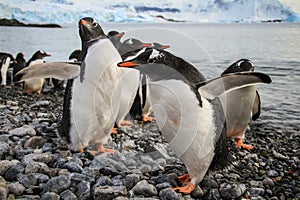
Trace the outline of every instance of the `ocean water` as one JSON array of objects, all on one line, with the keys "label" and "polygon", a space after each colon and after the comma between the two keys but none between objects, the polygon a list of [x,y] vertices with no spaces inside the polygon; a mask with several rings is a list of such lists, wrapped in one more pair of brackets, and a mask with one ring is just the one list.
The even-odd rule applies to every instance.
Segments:
[{"label": "ocean water", "polygon": [[[101,24],[105,32],[112,30],[125,31],[124,39],[131,37],[135,37],[145,42],[157,42],[172,46],[167,50],[192,63],[209,79],[219,76],[228,66],[237,60],[243,58],[251,59],[255,67],[255,71],[263,72],[269,74],[273,81],[271,85],[259,85],[258,90],[260,94],[262,102],[262,112],[260,117],[257,122],[276,129],[281,129],[290,128],[299,130],[300,124],[300,24],[198,24],[165,23],[161,24]],[[45,61],[67,61],[70,53],[75,49],[80,48],[80,39],[78,33],[78,28],[76,24],[68,25],[60,29],[44,28],[0,27],[0,51],[12,53],[14,56],[19,52],[23,52],[28,60],[34,52],[40,49],[52,54],[52,57],[46,58]]]}]

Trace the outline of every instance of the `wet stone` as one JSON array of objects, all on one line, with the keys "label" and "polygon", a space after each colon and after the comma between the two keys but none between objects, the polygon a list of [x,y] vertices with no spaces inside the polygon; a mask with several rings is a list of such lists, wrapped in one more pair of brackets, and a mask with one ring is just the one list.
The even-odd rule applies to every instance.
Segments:
[{"label": "wet stone", "polygon": [[77,186],[77,195],[80,200],[89,200],[90,198],[90,183],[85,181],[80,182]]},{"label": "wet stone", "polygon": [[278,172],[275,170],[269,170],[268,172],[268,176],[271,177],[275,177],[279,176]]},{"label": "wet stone", "polygon": [[24,167],[21,163],[17,163],[17,164],[13,166],[9,169],[6,172],[4,176],[4,178],[8,181],[12,181],[17,180],[17,175],[23,173],[24,169]]},{"label": "wet stone", "polygon": [[30,126],[29,125],[25,125],[19,128],[14,129],[10,131],[9,132],[10,135],[21,137],[27,135],[31,136],[35,136],[36,135],[36,131]]},{"label": "wet stone", "polygon": [[47,140],[40,136],[34,136],[32,137],[25,142],[24,147],[32,148],[33,149],[37,149],[42,147],[46,141]]},{"label": "wet stone", "polygon": [[70,172],[74,172],[81,173],[82,169],[82,168],[78,163],[72,162],[68,162],[64,164],[63,164],[62,168],[66,169]]},{"label": "wet stone", "polygon": [[164,182],[166,183],[162,183],[158,184],[155,186],[158,191],[160,191],[167,188],[172,188],[171,184],[168,182]]},{"label": "wet stone", "polygon": [[141,177],[137,174],[132,173],[134,174],[129,174],[125,177],[123,181],[124,181],[124,184],[129,191],[139,180],[140,182]]},{"label": "wet stone", "polygon": [[273,180],[271,178],[267,177],[262,181],[265,186],[274,187],[274,185],[275,185]]},{"label": "wet stone", "polygon": [[6,180],[1,176],[0,177],[0,199],[6,199],[7,195],[8,195],[9,191]]},{"label": "wet stone", "polygon": [[10,149],[9,148],[9,144],[8,144],[4,142],[0,141],[0,160],[4,159],[7,154],[8,156]]},{"label": "wet stone", "polygon": [[93,191],[93,196],[95,200],[101,200],[106,199],[104,200],[109,200],[113,199],[118,196],[126,196],[127,192],[126,188],[123,186],[98,186],[100,187],[95,187]]},{"label": "wet stone", "polygon": [[103,176],[99,178],[96,182],[95,187],[102,186],[107,186],[105,185],[111,186],[113,185],[112,181],[109,176]]},{"label": "wet stone", "polygon": [[238,184],[240,183],[234,184],[230,184],[224,183],[220,185],[220,193],[223,198],[227,199],[238,198],[242,196],[246,190],[246,186],[243,184]]},{"label": "wet stone", "polygon": [[18,163],[20,162],[17,160],[10,160],[12,161],[6,160],[1,160],[0,163],[0,176],[3,176],[7,171],[9,169],[13,166],[17,164]]},{"label": "wet stone", "polygon": [[60,196],[61,200],[77,200],[77,198],[75,194],[69,190],[67,190],[63,191],[61,194],[60,192]]},{"label": "wet stone", "polygon": [[37,179],[34,173],[30,173],[32,174],[22,175],[24,174],[19,174],[17,178],[19,182],[27,188],[28,188],[37,184]]}]

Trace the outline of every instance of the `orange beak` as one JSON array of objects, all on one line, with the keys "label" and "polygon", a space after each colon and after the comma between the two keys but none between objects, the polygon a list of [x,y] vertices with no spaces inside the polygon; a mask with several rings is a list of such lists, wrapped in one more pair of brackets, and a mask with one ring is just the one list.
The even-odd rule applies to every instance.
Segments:
[{"label": "orange beak", "polygon": [[144,47],[150,47],[152,45],[149,43],[142,43],[141,46]]},{"label": "orange beak", "polygon": [[80,22],[82,25],[87,25],[88,23],[88,22],[82,19]]},{"label": "orange beak", "polygon": [[168,45],[164,45],[163,44],[162,49],[166,49],[171,47]]},{"label": "orange beak", "polygon": [[125,33],[123,32],[117,34],[118,37],[122,37]]},{"label": "orange beak", "polygon": [[120,67],[129,68],[133,67],[138,66],[141,64],[137,62],[132,62],[128,61],[130,62],[124,62],[118,63],[119,68]]}]

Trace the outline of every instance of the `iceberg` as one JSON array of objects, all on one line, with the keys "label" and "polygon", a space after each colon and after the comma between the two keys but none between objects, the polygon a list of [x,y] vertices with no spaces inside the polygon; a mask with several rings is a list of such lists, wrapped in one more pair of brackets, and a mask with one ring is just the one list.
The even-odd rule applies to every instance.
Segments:
[{"label": "iceberg", "polygon": [[115,1],[105,0],[100,1],[96,0],[41,0],[37,1],[27,0],[12,0],[0,2],[0,18],[16,19],[23,22],[32,23],[56,23],[60,24],[75,23],[81,18],[87,16],[92,17],[101,22],[163,22],[161,20],[195,22],[223,23],[232,22],[259,22],[278,19],[287,22],[299,22],[299,15],[283,4],[278,0],[201,0],[188,0],[190,1],[180,0],[176,1],[168,0],[163,1],[159,0],[146,1],[124,0],[119,0]]}]

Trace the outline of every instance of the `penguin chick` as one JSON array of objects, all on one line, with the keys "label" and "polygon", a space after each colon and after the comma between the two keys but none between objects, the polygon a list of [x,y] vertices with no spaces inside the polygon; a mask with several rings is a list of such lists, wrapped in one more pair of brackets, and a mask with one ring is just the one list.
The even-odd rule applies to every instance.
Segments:
[{"label": "penguin chick", "polygon": [[[29,79],[25,81],[24,82],[24,88],[27,93],[36,93],[41,94],[41,92],[45,82],[45,79],[43,78],[39,78],[41,79]],[[27,67],[33,65],[37,64],[44,63],[44,62],[43,58],[51,56],[51,55],[46,53],[46,52],[40,50],[36,52],[35,52],[31,58],[29,60],[26,65]]]},{"label": "penguin chick", "polygon": [[225,166],[230,163],[231,157],[227,148],[226,125],[223,109],[218,97],[224,93],[234,89],[257,83],[268,82],[269,78],[267,75],[259,73],[242,73],[229,75],[215,79],[210,81],[206,81],[205,77],[192,65],[168,52],[161,50],[151,49],[135,55],[136,57],[118,64],[119,67],[131,67],[147,74],[149,78],[149,87],[151,95],[151,100],[155,117],[163,136],[169,144],[170,147],[186,166],[188,173],[181,180],[188,183],[186,186],[173,188],[185,194],[191,193],[197,184],[201,182],[210,166],[217,169]]},{"label": "penguin chick", "polygon": [[[246,130],[251,118],[255,120],[259,117],[260,113],[260,109],[261,103],[259,94],[256,89],[256,85],[249,86],[226,93],[220,97],[225,112],[227,125],[227,136],[230,138],[235,139],[236,145],[246,149],[250,150],[254,148],[254,146],[245,144],[243,142],[245,135]],[[253,65],[250,60],[246,59],[240,59],[227,68],[222,74],[221,76],[232,73],[240,72],[253,71],[254,69]]]}]

